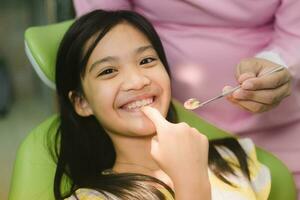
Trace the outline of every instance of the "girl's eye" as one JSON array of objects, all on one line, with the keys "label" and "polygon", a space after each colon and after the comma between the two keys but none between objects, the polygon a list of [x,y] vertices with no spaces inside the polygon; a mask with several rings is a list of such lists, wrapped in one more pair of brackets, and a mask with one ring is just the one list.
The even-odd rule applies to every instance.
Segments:
[{"label": "girl's eye", "polygon": [[98,76],[101,76],[111,74],[115,72],[116,70],[112,68],[109,68],[104,70],[100,73],[99,74]]},{"label": "girl's eye", "polygon": [[156,60],[157,59],[153,58],[150,57],[148,58],[143,59],[140,63],[142,65],[150,63]]}]

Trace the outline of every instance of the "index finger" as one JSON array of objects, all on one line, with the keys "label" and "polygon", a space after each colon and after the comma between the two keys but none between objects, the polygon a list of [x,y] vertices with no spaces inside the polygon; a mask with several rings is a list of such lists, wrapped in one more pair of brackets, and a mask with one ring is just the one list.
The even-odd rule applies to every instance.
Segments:
[{"label": "index finger", "polygon": [[171,123],[167,121],[161,114],[158,110],[149,106],[145,106],[147,107],[142,107],[141,110],[154,124],[157,129],[165,127],[169,125]]},{"label": "index finger", "polygon": [[251,78],[256,77],[260,70],[260,67],[256,65],[252,62],[248,60],[246,60],[239,63],[236,69],[236,77],[241,84],[245,79]]},{"label": "index finger", "polygon": [[[274,89],[279,87],[285,84],[290,81],[290,76],[287,70],[285,68],[284,70],[278,71],[274,73],[266,75],[262,74],[256,78],[250,79],[247,80],[242,83],[242,88],[245,89],[255,90],[268,89]],[[246,86],[251,85],[251,88],[250,88]]]}]

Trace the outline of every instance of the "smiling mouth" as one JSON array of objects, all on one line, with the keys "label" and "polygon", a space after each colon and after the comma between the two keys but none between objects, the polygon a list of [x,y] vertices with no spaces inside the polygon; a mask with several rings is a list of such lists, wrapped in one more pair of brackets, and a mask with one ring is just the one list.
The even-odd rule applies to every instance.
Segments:
[{"label": "smiling mouth", "polygon": [[151,105],[154,101],[154,96],[147,98],[135,101],[134,101],[123,106],[121,108],[126,110],[129,111],[139,111],[140,109],[141,108],[145,106]]}]

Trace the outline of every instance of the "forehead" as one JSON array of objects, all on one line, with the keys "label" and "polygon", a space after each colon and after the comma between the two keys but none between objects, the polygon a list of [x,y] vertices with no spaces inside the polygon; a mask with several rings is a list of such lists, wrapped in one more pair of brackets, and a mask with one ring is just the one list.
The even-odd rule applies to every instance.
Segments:
[{"label": "forehead", "polygon": [[[106,33],[104,37],[99,41],[94,50],[95,51],[102,54],[108,54],[117,53],[118,49],[120,51],[127,51],[133,48],[137,48],[144,45],[150,44],[150,42],[145,34],[139,30],[139,29],[132,25],[127,22],[122,22],[114,27]],[[93,42],[95,38],[91,38],[88,42],[88,46]]]}]

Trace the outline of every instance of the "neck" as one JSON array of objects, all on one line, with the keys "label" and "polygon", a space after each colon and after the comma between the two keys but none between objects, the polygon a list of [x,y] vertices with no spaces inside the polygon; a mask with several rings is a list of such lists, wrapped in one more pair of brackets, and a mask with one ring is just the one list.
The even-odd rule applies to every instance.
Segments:
[{"label": "neck", "polygon": [[158,165],[152,157],[150,151],[151,153],[151,142],[152,136],[148,137],[125,137],[114,135],[111,136],[116,152],[116,161],[113,167],[112,171],[119,173],[135,173],[142,174],[154,177],[161,180],[172,188],[173,188],[173,184],[171,179],[169,177]]},{"label": "neck", "polygon": [[111,137],[116,151],[116,161],[113,169],[118,172],[126,172],[141,173],[145,173],[149,175],[150,171],[156,171],[161,170],[157,164],[153,159],[151,155],[151,142],[152,136],[146,137],[127,137],[114,135]]}]

